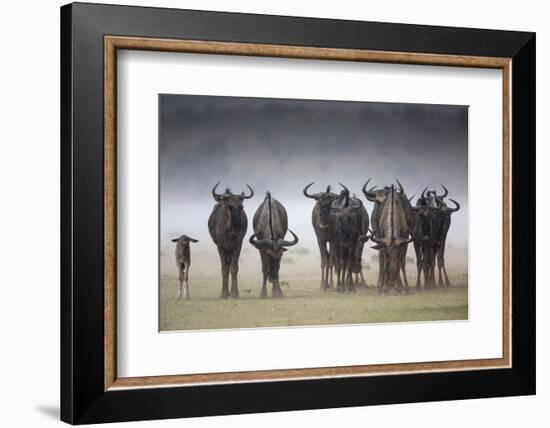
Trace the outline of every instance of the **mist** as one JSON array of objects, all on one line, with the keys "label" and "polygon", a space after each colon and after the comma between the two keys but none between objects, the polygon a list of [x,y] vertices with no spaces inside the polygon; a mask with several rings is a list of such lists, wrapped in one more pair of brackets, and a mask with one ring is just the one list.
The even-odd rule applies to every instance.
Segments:
[{"label": "mist", "polygon": [[[301,269],[313,264],[318,265],[318,250],[310,214],[315,202],[302,196],[304,185],[314,181],[311,192],[318,192],[330,185],[339,193],[341,182],[362,199],[370,215],[372,206],[361,193],[362,184],[371,176],[371,185],[385,186],[394,183],[396,178],[403,184],[409,197],[416,193],[415,200],[426,186],[441,192],[441,183],[449,189],[449,196],[461,203],[461,209],[453,215],[447,243],[449,263],[467,269],[468,215],[468,106],[462,106],[225,97],[176,95],[159,95],[160,250],[162,274],[175,272],[174,245],[170,240],[184,233],[201,241],[192,247],[192,269],[204,272],[219,271],[219,260],[216,248],[208,233],[207,221],[214,205],[211,190],[216,182],[221,181],[219,192],[228,187],[235,193],[247,191],[246,182],[255,190],[255,197],[243,203],[250,223],[243,247],[241,269],[260,269],[258,252],[247,242],[252,230],[252,216],[268,191],[285,206],[289,217],[289,227],[299,235],[300,243],[290,252],[285,269]],[[364,259],[369,260],[376,251],[366,247]],[[415,256],[412,247],[407,255]]]}]

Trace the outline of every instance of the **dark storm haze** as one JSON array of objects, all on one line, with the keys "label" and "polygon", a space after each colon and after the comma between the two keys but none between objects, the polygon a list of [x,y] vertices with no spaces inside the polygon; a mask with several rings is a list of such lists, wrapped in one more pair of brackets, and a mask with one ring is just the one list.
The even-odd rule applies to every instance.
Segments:
[{"label": "dark storm haze", "polygon": [[[259,259],[257,252],[247,241],[252,232],[252,216],[268,190],[287,208],[290,228],[298,234],[304,253],[311,254],[308,263],[318,263],[318,250],[311,222],[311,212],[315,202],[302,196],[304,185],[314,181],[311,192],[319,192],[331,184],[335,192],[340,192],[339,181],[344,184],[364,202],[370,216],[373,204],[366,201],[361,191],[362,184],[371,176],[371,185],[383,186],[395,183],[395,177],[401,181],[409,197],[416,193],[414,203],[424,187],[442,192],[440,184],[447,185],[449,196],[461,203],[461,209],[453,215],[447,243],[449,261],[467,269],[468,215],[468,106],[462,106],[247,98],[186,95],[159,95],[160,244],[161,272],[175,272],[171,239],[184,233],[200,240],[193,248],[192,264],[199,270],[219,267],[217,250],[208,233],[207,220],[214,204],[211,189],[216,182],[221,181],[219,192],[228,187],[235,193],[247,191],[246,182],[255,190],[255,197],[243,202],[249,223],[241,257]],[[364,258],[370,257],[374,250],[365,250]],[[410,247],[408,255],[413,257],[414,251]]]}]

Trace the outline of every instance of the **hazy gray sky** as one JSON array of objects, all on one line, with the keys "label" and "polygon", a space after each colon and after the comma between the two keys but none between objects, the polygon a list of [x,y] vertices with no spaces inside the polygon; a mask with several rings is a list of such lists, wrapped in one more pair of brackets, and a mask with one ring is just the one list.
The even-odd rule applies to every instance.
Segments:
[{"label": "hazy gray sky", "polygon": [[303,197],[302,190],[307,183],[315,181],[312,191],[318,191],[330,184],[338,191],[340,182],[361,196],[370,214],[372,207],[361,194],[361,187],[367,178],[372,177],[371,183],[381,186],[400,180],[409,196],[418,195],[425,186],[440,190],[441,182],[447,186],[451,197],[461,203],[462,209],[454,215],[450,236],[451,243],[462,246],[467,243],[468,131],[468,107],[462,106],[275,99],[173,95],[159,95],[160,216],[161,250],[171,248],[167,238],[185,233],[201,240],[199,254],[212,252],[217,258],[216,250],[208,234],[207,220],[214,204],[211,194],[212,185],[221,180],[220,188],[230,187],[235,193],[246,190],[245,183],[249,183],[257,193],[253,199],[245,201],[245,210],[249,219],[248,237],[252,232],[251,219],[267,190],[285,206],[289,215],[289,227],[297,232],[303,245],[312,246],[315,240],[310,218],[313,201]]}]

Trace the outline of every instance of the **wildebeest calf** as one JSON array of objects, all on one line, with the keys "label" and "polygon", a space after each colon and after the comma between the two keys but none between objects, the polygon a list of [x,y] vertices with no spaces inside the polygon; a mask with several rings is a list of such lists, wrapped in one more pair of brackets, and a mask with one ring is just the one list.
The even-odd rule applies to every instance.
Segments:
[{"label": "wildebeest calf", "polygon": [[[178,299],[190,299],[188,280],[188,277],[191,259],[190,258],[190,242],[196,243],[198,240],[191,238],[184,234],[177,238],[171,240],[176,243],[177,243],[175,253],[176,261],[179,273],[179,280]],[[184,281],[185,283],[185,287],[183,287]]]}]

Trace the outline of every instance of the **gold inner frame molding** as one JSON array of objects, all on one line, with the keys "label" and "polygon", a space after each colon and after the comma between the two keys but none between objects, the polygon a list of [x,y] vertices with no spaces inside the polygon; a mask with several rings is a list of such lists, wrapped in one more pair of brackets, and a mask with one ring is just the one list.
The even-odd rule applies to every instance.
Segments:
[{"label": "gold inner frame molding", "polygon": [[[318,378],[356,377],[360,376],[504,368],[511,367],[511,277],[512,273],[511,258],[511,187],[512,183],[511,142],[511,58],[505,58],[412,53],[313,47],[221,42],[160,39],[131,37],[105,36],[104,41],[104,390],[114,389],[173,386],[189,386],[205,384],[291,380]],[[117,53],[118,49],[191,53],[271,57],[404,64],[451,66],[502,69],[503,113],[503,284],[502,358],[370,365],[216,373],[119,378],[117,374],[116,262],[116,199],[117,179],[116,142],[117,116],[116,107],[117,71]]]}]

